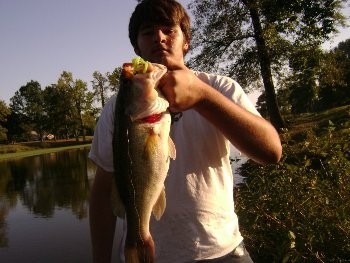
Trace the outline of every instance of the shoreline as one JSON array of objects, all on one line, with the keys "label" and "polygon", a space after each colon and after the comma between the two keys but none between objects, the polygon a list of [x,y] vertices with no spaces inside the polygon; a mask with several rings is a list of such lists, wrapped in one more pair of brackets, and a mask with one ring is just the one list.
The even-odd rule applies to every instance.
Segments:
[{"label": "shoreline", "polygon": [[67,150],[79,148],[83,148],[90,147],[92,143],[89,143],[85,144],[81,144],[66,146],[59,147],[45,148],[23,151],[11,153],[6,153],[0,154],[0,161],[8,160],[12,159],[23,158],[31,156],[39,155],[44,154],[57,152]]}]

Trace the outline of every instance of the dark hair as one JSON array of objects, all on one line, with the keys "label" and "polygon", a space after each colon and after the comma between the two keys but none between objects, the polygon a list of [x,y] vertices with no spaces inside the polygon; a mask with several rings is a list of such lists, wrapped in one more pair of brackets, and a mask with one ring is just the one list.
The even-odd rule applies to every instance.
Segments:
[{"label": "dark hair", "polygon": [[170,26],[179,25],[183,33],[188,44],[189,44],[191,36],[190,27],[190,19],[186,11],[181,4],[174,0],[142,0],[136,7],[134,11],[131,16],[129,24],[129,38],[131,43],[134,48],[138,48],[137,45],[137,38],[139,29],[141,25],[145,23],[153,25],[168,25]]}]

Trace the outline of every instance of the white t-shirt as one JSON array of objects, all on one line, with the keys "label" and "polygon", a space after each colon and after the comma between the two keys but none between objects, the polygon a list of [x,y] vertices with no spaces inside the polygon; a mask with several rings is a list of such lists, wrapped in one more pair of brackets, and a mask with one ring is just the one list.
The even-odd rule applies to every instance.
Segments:
[{"label": "white t-shirt", "polygon": [[[176,146],[176,160],[171,161],[169,172],[165,182],[166,196],[166,209],[159,222],[152,218],[150,227],[152,236],[155,242],[156,258],[156,263],[177,262],[193,262],[193,260],[216,258],[231,252],[243,239],[238,229],[238,218],[234,211],[233,188],[233,176],[229,159],[230,153],[230,143],[219,130],[194,110],[190,109],[184,112],[182,117],[171,126],[171,136]],[[114,116],[115,96],[107,103],[102,112],[96,128],[89,157],[106,171],[113,172],[112,140],[114,125]],[[194,72],[198,77],[242,107],[255,114],[259,115],[252,103],[237,82],[228,77],[198,72]]]}]

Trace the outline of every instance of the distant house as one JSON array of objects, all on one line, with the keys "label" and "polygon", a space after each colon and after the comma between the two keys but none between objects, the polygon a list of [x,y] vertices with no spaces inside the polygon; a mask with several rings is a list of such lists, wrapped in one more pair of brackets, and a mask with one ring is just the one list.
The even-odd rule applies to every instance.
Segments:
[{"label": "distant house", "polygon": [[56,137],[52,134],[49,134],[45,137],[49,140],[51,140],[55,138]]}]

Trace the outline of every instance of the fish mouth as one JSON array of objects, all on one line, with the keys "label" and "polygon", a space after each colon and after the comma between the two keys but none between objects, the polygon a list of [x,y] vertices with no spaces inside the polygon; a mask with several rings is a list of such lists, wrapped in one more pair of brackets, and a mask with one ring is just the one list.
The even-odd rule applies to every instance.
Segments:
[{"label": "fish mouth", "polygon": [[140,118],[140,122],[147,123],[155,123],[159,121],[160,121],[161,117],[162,119],[163,113],[155,113],[157,114],[153,114],[145,117],[141,119]]}]

